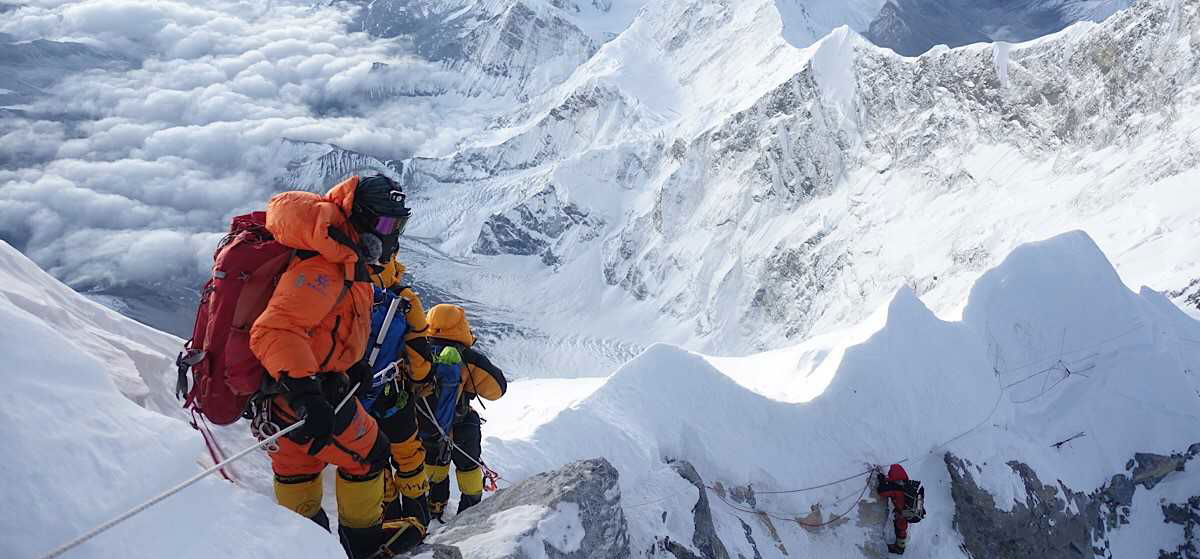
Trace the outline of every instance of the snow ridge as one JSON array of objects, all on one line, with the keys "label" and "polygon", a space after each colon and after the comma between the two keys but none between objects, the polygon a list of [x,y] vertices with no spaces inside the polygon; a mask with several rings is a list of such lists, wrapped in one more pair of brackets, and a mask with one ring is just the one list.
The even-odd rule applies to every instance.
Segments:
[{"label": "snow ridge", "polygon": [[[974,285],[961,323],[939,320],[909,289],[901,289],[883,309],[858,328],[759,356],[713,359],[665,345],[654,345],[616,372],[591,394],[525,435],[487,437],[484,458],[516,480],[590,456],[603,455],[619,469],[633,549],[645,549],[666,536],[676,542],[692,541],[685,527],[663,526],[659,516],[694,506],[695,494],[668,464],[675,459],[693,463],[703,479],[753,495],[745,506],[785,518],[819,511],[807,520],[819,522],[847,507],[846,497],[859,494],[861,478],[803,494],[774,496],[768,493],[840,478],[861,470],[864,464],[900,462],[927,487],[931,517],[915,531],[909,546],[931,557],[957,557],[957,547],[937,540],[952,532],[953,509],[943,455],[947,450],[978,464],[1002,464],[1017,457],[1045,477],[1076,488],[1099,488],[1137,452],[1172,453],[1195,443],[1194,431],[1180,425],[1200,426],[1200,348],[1180,340],[1200,333],[1200,323],[1189,318],[1154,291],[1130,292],[1094,242],[1080,231],[1020,247]],[[883,540],[867,520],[877,505],[868,503],[852,511],[855,521],[833,528],[833,537],[815,538],[794,524],[776,523],[773,528],[790,555],[839,556],[852,541],[878,547]],[[714,523],[730,553],[753,554],[741,523],[761,520],[715,503]],[[997,495],[1013,494],[1003,471],[994,469],[980,480]],[[1056,451],[1050,445],[1082,429],[1090,435]],[[1101,536],[1128,546],[1132,535],[1119,529]],[[1048,368],[1033,387],[1013,383],[1042,368]],[[794,383],[814,385],[815,397],[797,398]],[[1142,542],[1142,557],[1167,541]],[[1076,375],[1050,367],[1061,362],[1078,369]],[[1135,516],[1159,514],[1153,506],[1132,512]],[[587,433],[587,446],[577,443]]]}]

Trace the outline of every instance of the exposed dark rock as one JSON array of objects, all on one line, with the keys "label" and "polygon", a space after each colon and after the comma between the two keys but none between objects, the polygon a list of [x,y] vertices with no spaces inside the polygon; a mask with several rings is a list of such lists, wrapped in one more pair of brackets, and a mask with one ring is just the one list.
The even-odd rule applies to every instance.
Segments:
[{"label": "exposed dark rock", "polygon": [[1175,471],[1183,471],[1185,462],[1191,457],[1184,454],[1176,454],[1168,456],[1146,453],[1137,453],[1134,458],[1136,465],[1133,471],[1133,483],[1142,485],[1145,489],[1151,489],[1168,474]]},{"label": "exposed dark rock", "polygon": [[[1072,490],[1060,481],[1055,485],[1045,485],[1028,465],[1014,461],[1007,464],[1024,482],[1025,496],[1013,503],[1010,511],[999,510],[992,496],[978,486],[972,474],[973,464],[950,453],[944,457],[952,482],[951,493],[955,503],[954,525],[963,537],[965,549],[974,556],[999,559],[1033,557],[1056,558],[1107,557],[1109,553],[1108,533],[1129,523],[1134,494],[1139,488],[1150,490],[1174,472],[1184,471],[1188,461],[1200,454],[1200,444],[1194,444],[1185,452],[1166,456],[1139,452],[1125,467],[1131,473],[1114,475],[1108,483],[1089,493]],[[1179,559],[1198,559],[1196,548],[1200,534],[1197,530],[1200,507],[1200,496],[1196,496],[1184,504],[1163,504],[1164,521],[1185,526],[1185,544],[1172,551],[1163,551],[1159,557]]]},{"label": "exposed dark rock", "polygon": [[1184,529],[1184,542],[1172,551],[1160,550],[1160,559],[1200,559],[1200,496],[1195,496],[1188,499],[1187,503],[1175,504],[1164,504],[1162,508],[1165,522],[1182,525]]},{"label": "exposed dark rock", "polygon": [[1184,304],[1200,309],[1200,278],[1192,280],[1187,287],[1174,291],[1167,294],[1173,299],[1180,300]]},{"label": "exposed dark rock", "polygon": [[555,188],[550,186],[524,202],[501,213],[494,214],[484,223],[472,251],[478,254],[492,255],[507,254],[528,256],[541,255],[542,262],[548,266],[556,266],[564,258],[555,252],[555,245],[569,233],[577,230],[582,240],[594,238],[600,222],[590,216],[573,203],[564,203],[560,199]]},{"label": "exposed dark rock", "polygon": [[[951,492],[955,503],[954,525],[963,537],[964,545],[973,556],[995,559],[1040,557],[1048,559],[1090,556],[1092,549],[1092,518],[1099,517],[1099,507],[1082,493],[1073,492],[1061,485],[1045,485],[1028,466],[1015,461],[1008,464],[1023,481],[1028,497],[1024,502],[1017,501],[1008,512],[998,510],[993,497],[976,484],[970,463],[947,452],[945,460],[952,482]],[[1067,505],[1074,505],[1076,513]]]},{"label": "exposed dark rock", "polygon": [[696,557],[706,559],[729,559],[729,554],[726,548],[717,535],[712,518],[712,513],[706,487],[703,480],[693,466],[685,461],[675,461],[671,463],[673,470],[698,489],[699,497],[692,509],[694,524],[694,533],[692,543],[701,554],[697,555],[678,545],[667,546],[667,551],[673,553],[677,559],[690,559]]},{"label": "exposed dark rock", "polygon": [[[753,551],[753,559],[762,559],[762,556],[759,550],[756,542],[753,537],[753,532],[751,526],[739,518],[739,522],[741,523],[747,542],[750,544]],[[743,559],[741,555],[739,553],[739,559]]]}]

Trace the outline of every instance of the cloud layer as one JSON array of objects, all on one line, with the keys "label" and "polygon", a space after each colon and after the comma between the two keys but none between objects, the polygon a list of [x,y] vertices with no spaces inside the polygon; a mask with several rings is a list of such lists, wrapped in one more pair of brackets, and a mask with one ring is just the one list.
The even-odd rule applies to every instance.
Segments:
[{"label": "cloud layer", "polygon": [[199,6],[176,1],[102,0],[75,2],[36,0],[0,17],[0,31],[17,41],[45,40],[83,44],[99,53],[131,61],[123,69],[99,68],[74,72],[18,112],[0,113],[0,237],[16,245],[54,274],[76,286],[107,286],[193,277],[208,270],[213,245],[230,217],[261,206],[273,191],[278,141],[283,138],[334,144],[385,159],[447,152],[465,135],[483,126],[485,120],[454,92],[456,75],[405,53],[398,43],[345,31],[351,15],[342,7],[315,7],[307,3],[214,0]]}]

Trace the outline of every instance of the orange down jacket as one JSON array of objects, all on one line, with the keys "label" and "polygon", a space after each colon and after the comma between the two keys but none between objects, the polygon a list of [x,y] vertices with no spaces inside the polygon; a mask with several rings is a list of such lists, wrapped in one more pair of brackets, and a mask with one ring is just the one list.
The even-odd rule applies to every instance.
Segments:
[{"label": "orange down jacket", "polygon": [[331,237],[328,229],[332,227],[346,234],[352,242],[357,242],[357,234],[348,222],[359,177],[353,177],[333,187],[325,196],[299,191],[285,192],[272,197],[267,208],[267,228],[281,244],[300,251],[281,277],[269,303],[251,329],[250,348],[269,373],[277,379],[284,374],[294,377],[308,376],[320,371],[344,371],[362,357],[369,336],[372,289],[369,281],[354,281],[359,257],[355,250]]}]

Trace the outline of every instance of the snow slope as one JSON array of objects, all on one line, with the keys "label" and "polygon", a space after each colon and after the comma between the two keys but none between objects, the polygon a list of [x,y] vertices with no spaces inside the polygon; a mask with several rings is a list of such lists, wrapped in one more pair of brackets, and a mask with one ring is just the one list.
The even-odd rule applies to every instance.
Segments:
[{"label": "snow slope", "polygon": [[[485,460],[515,481],[578,459],[604,455],[621,473],[622,497],[635,551],[649,549],[664,538],[691,543],[696,489],[676,475],[667,460],[687,460],[706,481],[730,488],[751,485],[758,494],[755,509],[776,515],[774,520],[733,510],[710,493],[716,530],[732,555],[844,557],[877,556],[884,540],[880,507],[869,494],[862,506],[853,506],[862,489],[862,477],[798,495],[764,494],[851,476],[870,463],[904,462],[911,475],[925,481],[931,517],[914,530],[909,552],[918,557],[965,557],[951,522],[954,512],[943,454],[948,451],[981,466],[980,481],[1005,509],[1005,498],[1026,499],[1006,462],[1019,459],[1042,476],[1086,493],[1123,471],[1135,452],[1178,453],[1196,441],[1200,420],[1200,345],[1200,326],[1154,290],[1129,291],[1094,242],[1079,231],[1018,248],[973,286],[962,322],[946,322],[936,317],[909,289],[901,289],[884,308],[858,327],[775,352],[743,358],[710,358],[665,345],[653,346],[616,372],[585,399],[562,398],[564,409],[532,430],[485,426]],[[1129,527],[1096,536],[1128,557],[1147,557],[1183,541],[1182,528],[1174,527],[1142,539]],[[813,533],[786,519],[821,511],[808,520],[822,520],[850,508],[850,521]],[[1173,499],[1200,481],[1193,467],[1160,490]],[[1139,500],[1131,515],[1141,525],[1160,514],[1152,499]],[[1088,435],[1056,451],[1049,445],[1082,430]],[[757,535],[757,546],[748,540],[743,522]]]},{"label": "snow slope", "polygon": [[[7,503],[0,515],[0,557],[37,557],[196,473],[204,447],[199,435],[186,424],[136,404],[170,400],[168,356],[179,340],[149,329],[83,298],[47,275],[5,243],[0,243],[0,375],[5,386],[0,401],[0,476],[0,499]],[[336,540],[309,522],[274,504],[271,498],[239,489],[217,478],[208,478],[72,551],[67,557],[197,557],[338,557],[342,551]]]},{"label": "snow slope", "polygon": [[[100,363],[103,371],[126,398],[143,405],[153,402],[160,404],[169,393],[165,386],[163,374],[173,366],[175,354],[181,346],[182,340],[151,328],[86,299],[42,270],[7,243],[0,241],[0,270],[3,274],[0,287],[0,294],[10,306],[45,320],[55,328],[68,335],[71,342]],[[6,334],[11,335],[19,330],[5,328]]]}]

